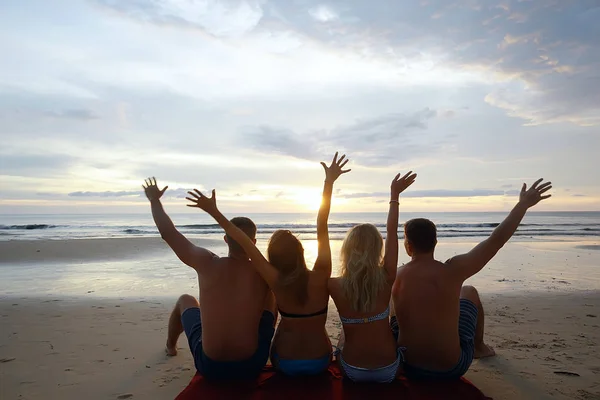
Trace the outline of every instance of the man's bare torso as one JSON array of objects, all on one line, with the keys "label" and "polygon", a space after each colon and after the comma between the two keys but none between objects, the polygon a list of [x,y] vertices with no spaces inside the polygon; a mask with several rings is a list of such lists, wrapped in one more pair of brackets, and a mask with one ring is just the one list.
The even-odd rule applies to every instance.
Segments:
[{"label": "man's bare torso", "polygon": [[216,256],[211,260],[211,265],[204,269],[202,275],[199,275],[200,303],[202,326],[203,349],[209,357],[222,361],[243,359],[250,356],[255,352],[258,341],[258,324],[263,311],[267,292],[267,285],[248,261],[242,261],[227,257],[220,258]]},{"label": "man's bare torso", "polygon": [[434,260],[412,261],[399,269],[393,288],[392,295],[399,326],[399,345],[406,348],[405,356],[407,364],[431,370],[446,370],[452,368],[458,361],[460,357],[460,346],[458,329],[459,313],[459,301],[462,282],[458,281],[450,272],[450,266]]}]

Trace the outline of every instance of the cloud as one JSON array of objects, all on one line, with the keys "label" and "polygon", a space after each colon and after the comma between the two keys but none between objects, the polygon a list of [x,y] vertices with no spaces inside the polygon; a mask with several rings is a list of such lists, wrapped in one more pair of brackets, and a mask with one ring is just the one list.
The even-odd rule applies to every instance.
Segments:
[{"label": "cloud", "polygon": [[143,193],[143,191],[105,191],[101,192],[85,191],[78,191],[69,193],[68,192],[68,196],[73,197],[122,197],[141,196]]},{"label": "cloud", "polygon": [[95,0],[98,4],[123,14],[131,18],[161,25],[167,25],[183,27],[194,27],[216,36],[225,37],[239,36],[252,31],[256,26],[264,14],[261,5],[262,1],[240,0],[219,1],[215,0],[192,1],[180,0],[150,0],[146,1],[128,0]]},{"label": "cloud", "polygon": [[306,159],[311,159],[317,157],[319,153],[317,148],[318,142],[315,137],[308,137],[299,135],[288,129],[282,128],[277,128],[263,125],[261,126],[244,128],[242,133],[243,139],[251,148],[268,153],[276,153]]},{"label": "cloud", "polygon": [[[1,54],[10,54],[0,71],[0,160],[2,197],[52,202],[34,193],[61,193],[61,201],[79,203],[87,196],[66,196],[77,191],[95,193],[102,199],[128,199],[103,193],[107,191],[135,192],[145,177],[154,174],[175,187],[187,187],[199,182],[227,193],[246,193],[260,187],[259,193],[312,187],[322,179],[320,165],[303,162],[329,160],[334,150],[346,151],[354,165],[351,179],[341,182],[342,193],[375,191],[388,186],[387,167],[408,161],[427,181],[425,188],[444,187],[449,190],[493,182],[516,182],[516,177],[551,176],[556,182],[569,181],[574,193],[587,195],[590,204],[598,197],[599,178],[588,171],[600,169],[594,150],[600,147],[597,123],[600,113],[600,43],[599,11],[592,2],[440,0],[401,3],[343,0],[222,0],[66,0],[60,10],[49,1],[6,2],[0,14],[4,40],[0,40]],[[501,206],[503,198],[489,198],[477,203]],[[584,204],[567,195],[552,200]],[[427,199],[428,204],[449,205],[451,201]],[[498,188],[516,195],[518,186]],[[276,202],[265,202],[261,207],[270,210]],[[131,202],[144,200],[139,193]]]},{"label": "cloud", "polygon": [[[534,125],[561,122],[569,122],[580,125],[600,125],[600,43],[596,38],[600,37],[600,7],[593,2],[525,1],[492,4],[461,0],[450,3],[444,0],[433,0],[421,5],[397,2],[369,3],[355,1],[333,2],[333,6],[343,4],[345,15],[354,16],[354,20],[338,29],[305,24],[294,26],[302,33],[338,49],[343,48],[389,63],[396,63],[401,71],[403,66],[426,61],[430,69],[444,64],[458,70],[484,74],[487,80],[498,84],[485,97],[486,102]],[[286,18],[300,11],[295,7],[279,1],[280,12]]]},{"label": "cloud", "polygon": [[429,122],[437,116],[437,111],[426,108],[411,114],[397,113],[383,115],[376,117],[356,120],[353,124],[337,127],[327,131],[319,130],[300,134],[289,129],[264,126],[252,127],[246,127],[242,135],[245,142],[252,148],[264,153],[276,153],[309,160],[328,159],[332,153],[339,150],[347,153],[360,164],[372,166],[390,166],[409,159],[432,153],[442,148],[445,142],[441,140],[432,141],[426,134]]},{"label": "cloud", "polygon": [[35,193],[36,196],[45,197],[60,197],[61,195],[60,193],[44,192],[39,192]]},{"label": "cloud", "polygon": [[505,192],[506,195],[511,196],[516,196],[520,195],[520,190],[509,190]]},{"label": "cloud", "polygon": [[[68,197],[91,197],[95,198],[118,197],[144,197],[145,195],[143,190],[124,190],[122,191],[103,191],[99,192],[93,191],[79,191],[68,193]],[[165,192],[164,196],[168,198],[184,198],[189,195],[186,193],[192,189],[177,188],[179,189],[169,189]]]},{"label": "cloud", "polygon": [[[413,191],[409,190],[403,193],[401,197],[410,198],[456,198],[479,197],[502,196],[511,194],[502,190],[477,189],[467,190],[452,190],[436,189],[434,190],[417,190]],[[359,193],[339,194],[337,197],[349,199],[354,198],[373,198],[389,196],[389,192],[372,192],[370,193]]]},{"label": "cloud", "polygon": [[309,9],[309,14],[316,20],[324,23],[332,21],[339,19],[339,15],[331,8],[323,4],[321,4]]},{"label": "cloud", "polygon": [[39,177],[46,177],[64,174],[70,166],[76,162],[77,158],[69,155],[59,154],[0,154],[0,175],[19,176],[28,176],[33,175]]},{"label": "cloud", "polygon": [[70,109],[57,112],[56,111],[48,112],[47,115],[52,117],[79,120],[85,121],[94,120],[100,118],[93,111],[86,109]]}]

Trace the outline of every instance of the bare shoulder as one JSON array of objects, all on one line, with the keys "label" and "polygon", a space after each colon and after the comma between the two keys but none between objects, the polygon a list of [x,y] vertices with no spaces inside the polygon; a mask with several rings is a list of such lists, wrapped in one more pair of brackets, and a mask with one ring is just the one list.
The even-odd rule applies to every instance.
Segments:
[{"label": "bare shoulder", "polygon": [[452,256],[443,263],[445,265],[451,265],[456,262],[456,260],[458,256]]},{"label": "bare shoulder", "polygon": [[409,261],[409,262],[398,267],[396,273],[396,279],[400,279],[404,276],[408,274],[410,274],[410,272],[413,268],[414,263],[413,261]]},{"label": "bare shoulder", "polygon": [[397,270],[396,275],[399,276],[403,274],[406,269],[407,265],[411,263],[409,262],[408,264],[404,264],[398,267]]},{"label": "bare shoulder", "polygon": [[204,275],[211,274],[219,268],[215,268],[222,264],[222,258],[215,254],[211,253],[211,257],[206,258],[202,259],[199,263],[199,267],[194,268],[199,275]]},{"label": "bare shoulder", "polygon": [[445,267],[445,271],[450,274],[457,274],[461,266],[467,264],[467,261],[465,255],[461,254],[459,254],[448,259],[444,262],[439,264]]},{"label": "bare shoulder", "polygon": [[228,273],[243,274],[249,275],[258,274],[252,266],[251,262],[249,261],[240,260],[229,257],[220,257],[216,256],[211,260],[211,264],[216,267],[215,269]]}]

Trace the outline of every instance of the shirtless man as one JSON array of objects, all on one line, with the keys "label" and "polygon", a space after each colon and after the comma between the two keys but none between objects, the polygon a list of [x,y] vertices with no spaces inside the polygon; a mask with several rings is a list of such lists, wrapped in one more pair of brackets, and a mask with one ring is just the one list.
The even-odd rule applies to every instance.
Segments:
[{"label": "shirtless man", "polygon": [[398,269],[392,292],[396,315],[390,322],[399,329],[398,345],[405,348],[405,373],[410,378],[433,379],[456,379],[466,373],[473,359],[495,355],[494,350],[484,343],[484,313],[478,293],[473,286],[463,286],[464,281],[478,272],[492,259],[516,231],[527,210],[551,195],[542,195],[552,188],[550,182],[541,184],[542,178],[533,184],[529,190],[523,185],[519,201],[507,217],[494,231],[490,237],[465,254],[456,256],[444,263],[434,260],[434,250],[437,243],[435,224],[428,220],[419,218],[405,223],[405,250],[412,260],[404,266]]},{"label": "shirtless man", "polygon": [[[167,188],[159,189],[154,178],[148,178],[143,187],[150,202],[153,218],[162,237],[181,261],[197,271],[199,284],[199,303],[194,296],[184,294],[179,298],[170,316],[166,346],[167,355],[177,355],[177,342],[181,333],[185,331],[198,373],[209,379],[252,379],[258,376],[267,361],[277,315],[275,301],[265,282],[251,265],[249,259],[239,245],[225,236],[229,251],[228,257],[219,257],[210,251],[194,245],[178,231],[164,210],[160,199]],[[230,220],[255,241],[256,226],[249,218],[238,217]]]}]

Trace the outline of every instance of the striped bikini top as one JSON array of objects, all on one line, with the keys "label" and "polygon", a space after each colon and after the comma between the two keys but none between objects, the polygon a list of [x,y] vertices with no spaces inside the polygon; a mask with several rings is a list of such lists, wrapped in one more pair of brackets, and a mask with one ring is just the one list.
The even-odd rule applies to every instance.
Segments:
[{"label": "striped bikini top", "polygon": [[344,324],[357,324],[368,323],[388,318],[390,313],[390,309],[389,304],[385,311],[373,316],[365,318],[345,318],[340,315],[340,319],[343,325]]}]

